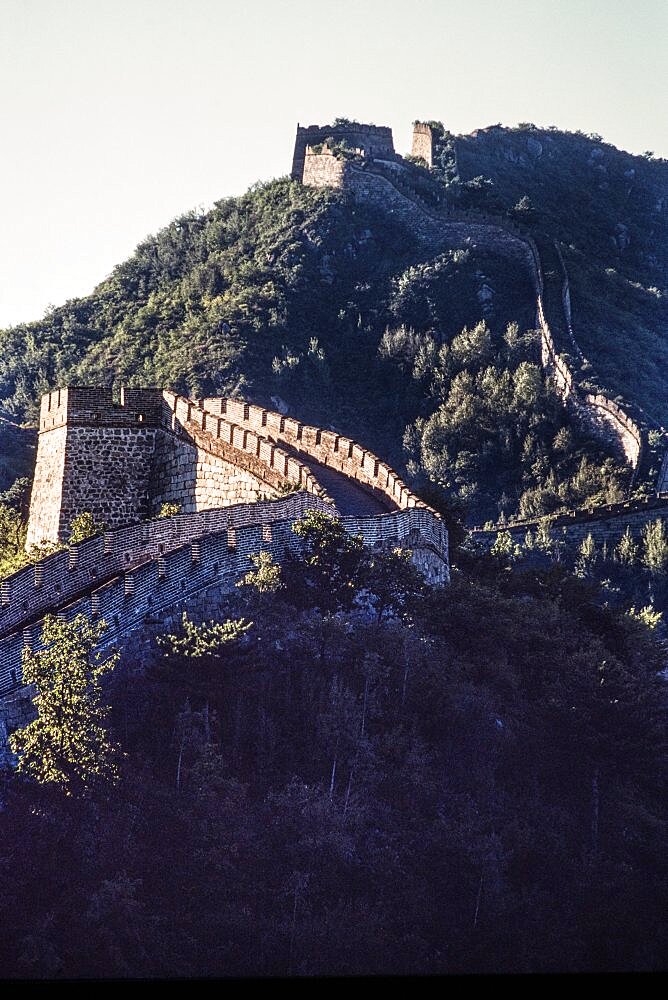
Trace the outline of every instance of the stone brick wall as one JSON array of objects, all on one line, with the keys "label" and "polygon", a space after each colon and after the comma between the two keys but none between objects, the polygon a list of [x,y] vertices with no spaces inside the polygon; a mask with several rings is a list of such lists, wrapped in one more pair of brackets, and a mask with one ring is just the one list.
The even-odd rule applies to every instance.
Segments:
[{"label": "stone brick wall", "polygon": [[153,484],[152,507],[156,513],[164,502],[178,503],[184,513],[188,513],[265,499],[279,495],[277,489],[267,484],[247,470],[181,436],[162,434],[153,457],[154,480]]},{"label": "stone brick wall", "polygon": [[44,539],[55,540],[60,536],[61,516],[61,503],[64,478],[67,428],[61,425],[39,435],[38,440],[35,473],[32,486],[30,514],[27,541],[28,547],[39,544]]},{"label": "stone brick wall", "polygon": [[149,513],[150,473],[160,415],[153,395],[144,401],[153,404],[141,411],[130,405],[115,405],[111,390],[70,387],[47,394],[42,398],[36,467],[32,490],[27,546],[66,538],[72,517],[87,509],[110,528],[137,520]]},{"label": "stone brick wall", "polygon": [[596,543],[615,545],[629,527],[634,538],[639,538],[645,525],[659,518],[668,523],[668,496],[663,495],[640,501],[629,501],[588,511],[573,511],[551,518],[519,520],[503,525],[497,525],[491,530],[476,528],[472,530],[471,537],[486,550],[492,547],[500,530],[508,531],[517,542],[522,543],[528,530],[535,534],[541,523],[548,523],[553,539],[562,541],[569,547],[578,546],[590,533]]},{"label": "stone brick wall", "polygon": [[328,149],[318,154],[308,146],[305,153],[302,182],[308,186],[342,188],[343,182],[345,161],[337,158]]},{"label": "stone brick wall", "polygon": [[149,515],[150,510],[151,466],[158,429],[149,427],[94,427],[72,426],[67,428],[66,450],[60,516],[59,537],[66,537],[72,518],[82,511],[91,511],[109,529],[131,523]]},{"label": "stone brick wall", "polygon": [[[168,608],[191,606],[213,587],[219,593],[231,591],[238,579],[252,568],[250,555],[267,550],[279,564],[300,544],[290,526],[310,509],[335,515],[333,506],[305,491],[281,500],[180,515],[111,532],[58,553],[18,573],[3,583],[0,610],[0,764],[8,762],[6,732],[28,721],[32,693],[22,685],[21,662],[23,648],[40,649],[42,616],[48,611],[70,621],[78,614],[107,622],[108,628],[100,648],[125,641],[130,635],[143,631],[147,620]],[[427,508],[410,508],[378,516],[340,519],[347,532],[361,535],[367,547],[401,546],[413,549],[413,560],[432,584],[445,584],[449,581],[448,536],[442,521]]]},{"label": "stone brick wall", "polygon": [[[326,497],[317,479],[306,465],[291,453],[275,445],[257,429],[244,426],[220,413],[207,412],[199,403],[166,391],[162,394],[170,414],[170,427],[177,437],[176,443],[171,445],[178,455],[184,445],[197,448],[199,476],[195,485],[201,500],[197,509],[204,509],[220,505],[216,501],[222,497],[227,503],[234,502],[233,496],[245,489],[250,497],[258,492],[275,496],[290,489],[302,488],[317,496]],[[221,482],[216,483],[217,470],[225,470],[235,480],[228,488]],[[179,477],[170,487],[182,490],[184,486],[183,478]],[[248,484],[240,485],[239,475],[247,476]]]},{"label": "stone brick wall", "polygon": [[[578,418],[594,434],[617,448],[622,458],[636,471],[640,468],[643,454],[650,451],[647,438],[649,426],[643,427],[643,414],[635,412],[637,408],[625,408],[605,394],[588,392],[581,385],[583,368],[586,363],[573,334],[568,276],[560,251],[555,247],[550,247],[549,251],[553,257],[560,274],[553,274],[549,281],[543,281],[541,261],[536,247],[537,265],[541,273],[541,290],[537,298],[537,324],[541,332],[542,356],[543,365],[552,376],[556,386],[565,403],[573,408]],[[591,365],[588,374],[591,379]]]},{"label": "stone brick wall", "polygon": [[[134,390],[123,394],[120,407],[101,396],[94,407],[60,407],[57,414],[45,403],[49,416],[41,431],[29,526],[29,543],[67,538],[67,526],[78,513],[89,511],[110,529],[138,522],[167,502],[177,503],[188,513],[279,496],[292,489],[303,489],[325,500],[329,499],[308,464],[310,459],[335,470],[398,507],[425,506],[391,468],[357,442],[238,400],[211,399],[195,402],[168,391]],[[70,404],[77,394],[70,389]]]},{"label": "stone brick wall", "polygon": [[[197,544],[210,534],[236,533],[240,528],[255,527],[270,529],[275,522],[296,520],[311,508],[335,515],[334,508],[322,499],[303,491],[279,500],[238,505],[192,513],[186,513],[110,531],[47,557],[35,564],[24,568],[0,583],[0,638],[25,634],[46,612],[69,604],[79,595],[93,593],[111,579],[128,574],[144,564],[157,561],[185,545]],[[10,679],[0,671],[0,690]]]}]

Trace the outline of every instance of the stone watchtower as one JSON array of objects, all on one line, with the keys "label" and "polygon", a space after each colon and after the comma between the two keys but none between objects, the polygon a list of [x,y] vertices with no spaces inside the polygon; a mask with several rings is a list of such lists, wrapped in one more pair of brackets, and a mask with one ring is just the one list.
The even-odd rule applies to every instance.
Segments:
[{"label": "stone watchtower", "polygon": [[27,546],[60,541],[67,537],[71,519],[86,509],[110,528],[138,521],[149,514],[152,460],[163,419],[163,399],[160,390],[122,390],[120,406],[114,403],[111,389],[71,387],[47,393],[41,401],[36,469],[31,498]]},{"label": "stone watchtower", "polygon": [[332,139],[336,142],[344,142],[349,147],[358,151],[367,158],[387,159],[394,160],[396,156],[394,149],[392,131],[389,127],[352,122],[332,125],[314,125],[303,127],[298,125],[294,151],[291,175],[293,179],[302,181],[307,147],[321,144],[327,139]]},{"label": "stone watchtower", "polygon": [[36,466],[31,499],[26,547],[69,540],[72,518],[87,511],[108,530],[136,524],[157,513],[164,503],[175,504],[185,514],[280,496],[290,483],[308,488],[315,478],[297,460],[266,442],[262,450],[259,436],[250,428],[240,427],[225,418],[227,400],[217,399],[217,415],[207,414],[195,402],[157,388],[121,389],[120,404],[113,401],[111,389],[70,387],[49,393],[42,397]]}]

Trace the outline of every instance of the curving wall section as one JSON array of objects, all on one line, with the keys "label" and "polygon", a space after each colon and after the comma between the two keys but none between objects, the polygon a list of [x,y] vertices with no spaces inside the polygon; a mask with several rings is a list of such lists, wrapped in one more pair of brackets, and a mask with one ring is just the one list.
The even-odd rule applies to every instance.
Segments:
[{"label": "curving wall section", "polygon": [[241,502],[251,502],[292,489],[304,489],[327,500],[326,494],[309,468],[302,461],[251,428],[241,425],[223,414],[215,415],[205,410],[194,401],[165,390],[162,397],[170,415],[170,436],[166,437],[154,462],[157,485],[153,506],[169,501],[180,503],[184,511],[208,509]]},{"label": "curving wall section", "polygon": [[[24,648],[41,649],[41,619],[47,610],[69,621],[79,614],[108,623],[100,649],[111,644],[122,645],[132,633],[143,630],[147,619],[167,610],[194,606],[212,592],[216,595],[232,591],[238,579],[252,568],[251,555],[266,550],[279,564],[300,545],[291,527],[295,520],[314,508],[334,516],[337,511],[318,497],[302,492],[281,500],[184,515],[110,533],[74,546],[14,575],[6,584],[0,618],[0,764],[9,762],[6,739],[8,730],[25,723],[31,712],[31,692],[21,684],[21,661]],[[368,547],[399,546],[412,548],[415,562],[431,584],[440,585],[449,580],[447,532],[441,520],[425,509],[411,508],[379,516],[363,518],[342,517],[344,529],[361,537]]]},{"label": "curving wall section", "polygon": [[165,501],[179,503],[186,513],[279,496],[291,490],[304,489],[316,496],[327,497],[316,478],[300,458],[232,421],[207,414],[194,402],[169,391],[153,389],[121,389],[120,404],[113,401],[111,389],[71,387],[46,394],[42,400],[37,457],[28,528],[28,547],[68,539],[71,520],[82,511],[89,511],[109,529],[139,521],[156,512]]},{"label": "curving wall section", "polygon": [[324,466],[355,482],[371,494],[400,509],[419,507],[436,512],[416,496],[392,468],[363,446],[351,439],[332,431],[305,424],[295,419],[240,400],[214,397],[198,400],[201,410],[219,420],[223,415],[250,434],[257,434],[266,440],[286,447],[308,465],[310,459],[317,466]]}]

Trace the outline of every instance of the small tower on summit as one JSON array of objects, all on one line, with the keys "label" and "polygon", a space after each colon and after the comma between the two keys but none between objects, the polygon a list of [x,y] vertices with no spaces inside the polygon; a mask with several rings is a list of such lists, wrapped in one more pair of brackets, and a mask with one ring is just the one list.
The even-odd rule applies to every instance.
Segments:
[{"label": "small tower on summit", "polygon": [[429,168],[433,167],[434,138],[434,129],[432,125],[424,122],[414,121],[411,155],[415,157],[419,157],[424,160]]}]

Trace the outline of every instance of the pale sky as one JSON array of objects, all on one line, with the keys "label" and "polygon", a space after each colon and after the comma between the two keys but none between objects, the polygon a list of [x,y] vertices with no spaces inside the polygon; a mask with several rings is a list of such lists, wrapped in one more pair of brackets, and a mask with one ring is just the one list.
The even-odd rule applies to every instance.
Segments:
[{"label": "pale sky", "polygon": [[393,126],[396,150],[408,151],[412,120],[438,118],[454,133],[501,122],[510,126],[522,121],[599,133],[609,142],[637,154],[647,149],[668,157],[667,77],[668,0],[276,0],[0,0],[0,327],[41,317],[48,305],[88,293],[146,237],[183,212],[289,172],[296,124],[327,123],[338,115]]}]

